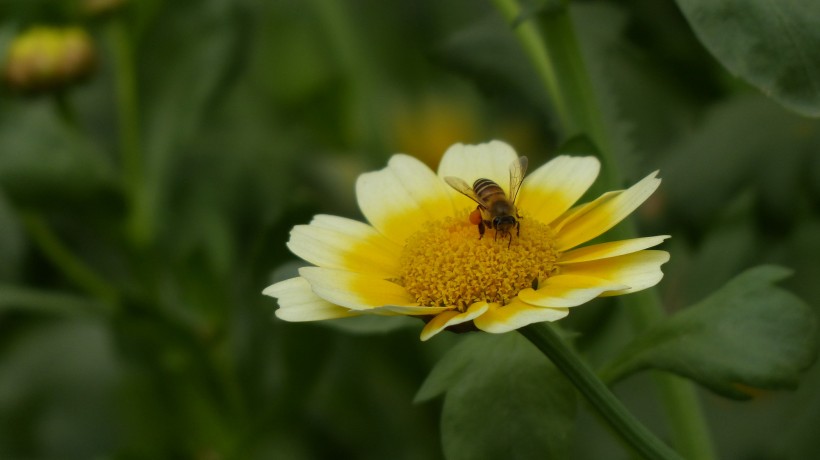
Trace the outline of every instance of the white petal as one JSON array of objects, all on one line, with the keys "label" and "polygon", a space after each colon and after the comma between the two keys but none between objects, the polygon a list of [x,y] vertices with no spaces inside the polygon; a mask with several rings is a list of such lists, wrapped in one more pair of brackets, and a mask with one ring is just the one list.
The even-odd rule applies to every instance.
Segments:
[{"label": "white petal", "polygon": [[658,245],[671,236],[668,235],[656,236],[617,241],[598,244],[576,249],[563,253],[558,261],[558,264],[574,263],[602,259],[632,253]]},{"label": "white petal", "polygon": [[417,306],[416,302],[402,286],[379,278],[351,272],[317,267],[304,267],[299,270],[299,274],[309,282],[314,293],[329,302],[355,310],[366,310],[387,305],[396,306]]},{"label": "white petal", "polygon": [[600,171],[600,163],[596,157],[581,157],[559,156],[540,167],[526,177],[520,191],[516,205],[522,214],[548,224],[552,222],[570,208],[588,189],[592,184]]},{"label": "white petal", "polygon": [[473,322],[477,328],[490,333],[503,333],[518,329],[522,327],[536,322],[553,321],[563,318],[568,314],[569,310],[565,308],[550,308],[536,307],[523,302],[515,298],[512,302],[504,306],[500,306],[497,304],[490,304],[489,310],[481,316],[473,320]]},{"label": "white petal", "polygon": [[448,186],[435,175],[428,167],[418,160],[406,155],[398,154],[391,157],[387,167],[382,170],[363,174],[358,178],[356,186],[357,199],[362,212],[370,223],[385,236],[395,242],[401,244],[411,235],[431,221],[454,215],[454,210]]},{"label": "white petal", "polygon": [[[510,168],[511,163],[519,157],[512,147],[501,141],[495,140],[490,142],[476,145],[455,144],[448,149],[443,156],[438,169],[438,175],[442,178],[449,176],[461,178],[471,186],[476,179],[483,178],[489,179],[494,181],[509,194]],[[472,201],[453,190],[454,194],[461,197],[457,203],[460,207],[475,205]]]},{"label": "white petal", "polygon": [[401,247],[386,238],[371,226],[354,220],[333,216],[317,216],[310,225],[297,225],[291,232],[290,240],[287,245],[292,252],[301,258],[315,265],[327,268],[351,271],[383,278],[395,277],[399,270],[399,259],[401,252]]},{"label": "white petal", "polygon": [[626,217],[641,204],[656,190],[660,183],[660,179],[656,178],[657,170],[620,194],[615,195],[596,206],[577,216],[570,222],[565,223],[556,237],[556,248],[560,251],[566,250],[597,237],[614,226]]},{"label": "white petal", "polygon": [[583,276],[568,274],[561,274],[547,278],[537,290],[528,288],[521,291],[518,296],[520,300],[529,304],[540,307],[574,307],[585,303],[608,291],[626,290],[629,286],[604,279],[587,276]]},{"label": "white petal", "polygon": [[313,321],[355,316],[360,313],[330,303],[314,294],[305,278],[297,277],[276,283],[264,289],[262,294],[277,298],[279,307],[274,314],[280,319],[293,322],[302,321]]},{"label": "white petal", "polygon": [[453,310],[442,312],[428,322],[422,330],[420,338],[422,341],[426,341],[446,328],[450,326],[459,324],[470,321],[483,314],[488,310],[489,306],[486,302],[476,302],[469,307],[465,312],[460,312]]},{"label": "white petal", "polygon": [[605,279],[613,283],[627,285],[627,289],[604,292],[601,296],[610,296],[636,292],[653,286],[659,282],[663,276],[661,265],[669,260],[669,255],[666,251],[650,250],[643,250],[634,253],[598,260],[568,264],[561,267],[561,273]]}]

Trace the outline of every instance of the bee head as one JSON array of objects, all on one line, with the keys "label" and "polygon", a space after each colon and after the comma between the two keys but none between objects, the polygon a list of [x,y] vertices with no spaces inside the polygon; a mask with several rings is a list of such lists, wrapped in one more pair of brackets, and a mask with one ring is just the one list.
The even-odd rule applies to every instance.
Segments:
[{"label": "bee head", "polygon": [[510,229],[515,226],[517,221],[515,217],[511,215],[504,215],[500,216],[493,217],[493,227],[499,231],[504,232],[509,232]]}]

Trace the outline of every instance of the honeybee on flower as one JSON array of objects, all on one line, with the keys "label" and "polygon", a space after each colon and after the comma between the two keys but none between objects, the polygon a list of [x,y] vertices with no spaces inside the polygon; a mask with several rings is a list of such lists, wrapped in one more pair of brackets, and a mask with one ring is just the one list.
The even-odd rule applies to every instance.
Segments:
[{"label": "honeybee on flower", "polygon": [[[394,155],[383,170],[361,174],[356,183],[357,201],[369,224],[337,216],[317,215],[309,225],[296,225],[287,244],[292,252],[315,266],[300,268],[299,276],[271,285],[262,292],[278,299],[277,317],[289,321],[314,321],[367,314],[419,316],[426,320],[420,339],[425,340],[450,327],[470,322],[479,330],[501,334],[536,322],[561,320],[572,308],[598,297],[632,293],[656,285],[664,275],[659,267],[669,259],[667,251],[649,250],[669,237],[664,235],[580,246],[612,228],[648,198],[661,183],[654,172],[626,190],[609,192],[590,202],[572,207],[597,177],[601,165],[595,157],[558,156],[524,178],[527,165],[508,144],[498,141],[475,145],[455,144],[444,154],[436,174],[416,158],[401,154]],[[477,203],[483,225],[510,239],[503,248],[490,238],[476,238],[474,224],[464,218]],[[509,206],[493,215],[492,203],[478,194],[491,182]],[[512,245],[512,228],[517,235]],[[509,184],[507,191],[497,184]]]}]

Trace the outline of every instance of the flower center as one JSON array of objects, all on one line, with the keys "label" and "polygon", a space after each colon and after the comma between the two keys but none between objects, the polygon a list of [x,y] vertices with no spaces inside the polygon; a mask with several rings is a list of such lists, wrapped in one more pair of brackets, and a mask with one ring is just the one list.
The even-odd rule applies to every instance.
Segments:
[{"label": "flower center", "polygon": [[401,255],[401,277],[399,281],[422,306],[456,306],[460,311],[478,301],[505,304],[514,298],[524,288],[535,287],[558,269],[554,264],[558,255],[554,247],[554,233],[548,226],[527,218],[520,219],[520,236],[516,236],[515,228],[508,234],[487,228],[483,238],[479,239],[478,227],[469,223],[468,219],[453,217],[431,223],[408,239]]}]

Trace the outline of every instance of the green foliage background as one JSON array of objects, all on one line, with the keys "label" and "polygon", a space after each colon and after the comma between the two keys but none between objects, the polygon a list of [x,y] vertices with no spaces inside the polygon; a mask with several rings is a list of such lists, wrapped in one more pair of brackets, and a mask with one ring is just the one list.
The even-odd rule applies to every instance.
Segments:
[{"label": "green foliage background", "polygon": [[[450,143],[505,139],[537,167],[555,154],[563,140],[545,90],[506,23],[488,1],[279,0],[140,0],[104,18],[86,19],[71,1],[1,0],[0,49],[4,51],[17,32],[33,24],[85,24],[99,50],[97,74],[65,95],[67,112],[50,96],[26,97],[4,88],[0,101],[0,459],[159,458],[438,458],[459,455],[440,438],[476,421],[440,417],[445,404],[467,405],[480,381],[465,382],[459,393],[414,404],[416,393],[437,361],[465,338],[446,333],[423,345],[417,340],[421,325],[411,320],[290,324],[274,319],[275,301],[260,294],[265,285],[292,275],[299,262],[284,248],[290,228],[321,212],[360,218],[352,189],[357,174],[382,167],[391,153],[406,151],[433,165]],[[767,2],[755,1],[743,14],[718,1],[573,1],[572,17],[626,185],[659,168],[664,181],[659,192],[635,216],[644,234],[670,234],[671,261],[659,289],[670,313],[704,299],[747,268],[764,263],[788,266],[795,274],[780,283],[817,311],[820,297],[820,121],[806,116],[818,114],[820,14],[788,14],[819,9],[797,0],[784,3],[785,19],[776,29],[755,28],[770,49],[736,38]],[[804,374],[796,391],[744,391],[752,400],[737,403],[703,390],[700,395],[721,458],[811,458],[820,454],[815,432],[820,423],[820,372],[815,365]],[[575,345],[595,366],[614,359],[634,335],[623,309],[614,300],[599,300],[574,311],[562,325],[575,333]],[[561,404],[554,430],[536,436],[568,438],[571,458],[624,458],[629,455],[583,405]],[[655,433],[669,435],[648,373],[619,382],[615,391]],[[754,62],[736,61],[732,42],[756,51]],[[622,366],[663,368],[650,353]],[[534,368],[512,375],[563,378],[550,368]],[[487,407],[522,403],[502,385],[506,397],[487,401]],[[719,27],[710,18],[739,19],[737,27]],[[797,37],[778,48],[783,31]],[[533,406],[548,408],[552,392]],[[533,358],[516,350],[516,358],[527,364]],[[730,394],[723,381],[709,385]],[[805,65],[789,68],[793,55]],[[702,308],[696,315],[722,317]],[[527,12],[552,4],[538,1]],[[794,387],[789,375],[779,386]]]}]

